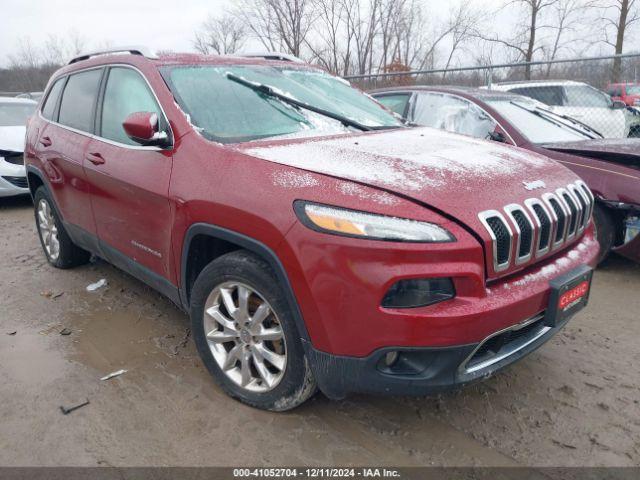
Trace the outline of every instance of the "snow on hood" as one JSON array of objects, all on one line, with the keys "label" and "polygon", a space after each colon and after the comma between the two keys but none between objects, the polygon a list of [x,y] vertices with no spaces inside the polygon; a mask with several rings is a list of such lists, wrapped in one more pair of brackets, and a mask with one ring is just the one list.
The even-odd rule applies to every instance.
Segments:
[{"label": "snow on hood", "polygon": [[[563,166],[543,156],[494,142],[479,140],[430,128],[411,128],[313,140],[277,142],[262,146],[254,142],[237,147],[244,153],[273,162],[314,172],[354,181],[408,196],[460,217],[476,217],[480,210],[499,208],[509,203],[519,202],[574,181],[578,178]],[[522,182],[533,182],[542,179],[547,190],[527,191]]]},{"label": "snow on hood", "polygon": [[2,126],[0,129],[0,150],[4,150],[16,152],[23,152],[24,150],[26,127],[24,126]]}]

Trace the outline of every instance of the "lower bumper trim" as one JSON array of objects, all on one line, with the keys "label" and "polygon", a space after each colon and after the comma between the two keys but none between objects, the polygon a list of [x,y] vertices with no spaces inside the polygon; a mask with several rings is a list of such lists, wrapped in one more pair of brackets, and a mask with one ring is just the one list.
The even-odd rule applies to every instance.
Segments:
[{"label": "lower bumper trim", "polygon": [[[487,341],[505,331],[498,332],[480,343],[448,347],[422,347],[418,348],[398,347],[390,347],[379,349],[367,357],[350,357],[334,355],[316,350],[309,344],[304,345],[314,374],[321,391],[331,399],[341,399],[352,393],[384,394],[393,395],[427,395],[457,388],[486,378],[509,365],[518,361],[544,344],[567,324],[568,319],[554,327],[541,324],[537,326],[540,319],[544,324],[544,316],[535,316],[531,320],[506,330],[517,330],[532,325],[536,326],[530,335],[507,345],[505,351],[499,351],[486,360],[473,363],[472,358]],[[399,362],[403,359],[405,368],[398,368],[396,372],[391,369],[381,368],[385,357],[389,352],[398,352]]]}]

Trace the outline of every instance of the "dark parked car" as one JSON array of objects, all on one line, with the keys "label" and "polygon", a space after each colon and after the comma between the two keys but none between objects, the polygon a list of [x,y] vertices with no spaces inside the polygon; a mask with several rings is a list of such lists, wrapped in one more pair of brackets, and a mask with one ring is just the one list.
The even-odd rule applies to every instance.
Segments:
[{"label": "dark parked car", "polygon": [[640,147],[640,139],[605,139],[587,125],[548,110],[545,105],[523,96],[506,92],[457,87],[400,87],[373,91],[372,95],[384,105],[412,122],[474,137],[494,140],[540,153],[561,162],[582,177],[590,187],[597,199],[594,216],[602,259],[612,250],[636,261],[640,262]]},{"label": "dark parked car", "polygon": [[[591,220],[593,195],[575,173],[554,161],[531,153],[428,128],[409,128],[376,102],[339,79],[305,63],[230,56],[170,55],[158,57],[136,50],[80,56],[52,76],[43,102],[28,126],[25,157],[39,235],[47,260],[56,267],[67,268],[86,262],[92,251],[161,291],[191,315],[193,339],[204,363],[225,392],[253,406],[274,410],[292,409],[319,389],[334,399],[352,392],[423,394],[481,379],[514,362],[549,340],[588,299],[591,269],[599,254]],[[544,182],[546,187],[531,193],[522,181]],[[486,189],[486,180],[500,184],[500,189]]]}]

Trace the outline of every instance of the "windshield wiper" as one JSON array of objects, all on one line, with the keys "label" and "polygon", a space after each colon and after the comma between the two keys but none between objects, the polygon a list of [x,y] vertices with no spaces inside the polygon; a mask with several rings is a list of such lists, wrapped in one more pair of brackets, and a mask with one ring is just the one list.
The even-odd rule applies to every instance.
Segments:
[{"label": "windshield wiper", "polygon": [[556,116],[580,126],[584,129],[595,134],[603,138],[605,137],[598,131],[586,124],[572,117],[565,115],[561,115],[557,113],[547,109],[537,106],[536,105],[536,109],[546,113],[550,115]]},{"label": "windshield wiper", "polygon": [[226,76],[228,79],[269,97],[275,98],[287,104],[313,112],[341,122],[345,126],[349,126],[364,131],[370,131],[378,128],[364,125],[347,117],[341,115],[297,100],[293,98],[278,92],[271,86],[247,80],[227,71]]},{"label": "windshield wiper", "polygon": [[554,118],[546,113],[542,113],[545,111],[554,115],[553,112],[547,111],[536,106],[534,110],[526,107],[525,106],[511,100],[510,104],[529,112],[557,126],[564,127],[579,133],[592,139],[596,138],[591,135],[583,130],[567,124],[559,120]]}]

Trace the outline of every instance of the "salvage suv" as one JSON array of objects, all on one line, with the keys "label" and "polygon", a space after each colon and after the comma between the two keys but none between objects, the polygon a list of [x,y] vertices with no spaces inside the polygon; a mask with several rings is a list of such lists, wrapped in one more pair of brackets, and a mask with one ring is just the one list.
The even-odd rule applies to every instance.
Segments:
[{"label": "salvage suv", "polygon": [[291,58],[178,55],[155,57],[139,48],[83,55],[53,74],[40,107],[28,126],[25,156],[38,233],[48,262],[65,269],[87,262],[94,253],[157,289],[190,314],[194,341],[206,367],[227,394],[255,407],[280,411],[297,406],[319,389],[331,398],[342,398],[351,392],[425,394],[483,379],[547,342],[588,301],[591,273],[598,251],[591,222],[593,195],[573,172],[542,156],[514,148],[427,128],[412,128],[346,82]]}]

